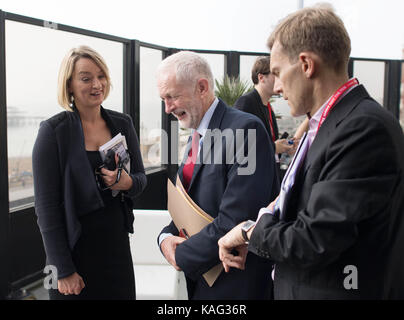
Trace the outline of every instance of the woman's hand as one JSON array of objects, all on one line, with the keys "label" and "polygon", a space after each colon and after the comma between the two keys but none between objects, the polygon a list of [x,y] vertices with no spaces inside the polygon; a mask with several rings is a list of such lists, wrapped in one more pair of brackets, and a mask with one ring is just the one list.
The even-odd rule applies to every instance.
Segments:
[{"label": "woman's hand", "polygon": [[85,286],[84,282],[81,276],[76,272],[71,275],[62,279],[58,280],[58,289],[61,294],[67,295],[76,294],[74,295],[79,295]]},{"label": "woman's hand", "polygon": [[115,155],[115,160],[117,167],[114,171],[111,171],[107,169],[103,168],[101,169],[102,177],[106,186],[111,186],[110,189],[113,190],[129,190],[132,186],[133,182],[132,178],[128,175],[124,169],[122,168],[120,177],[119,182],[115,184],[117,178],[118,172],[118,167],[119,157],[117,153]]}]

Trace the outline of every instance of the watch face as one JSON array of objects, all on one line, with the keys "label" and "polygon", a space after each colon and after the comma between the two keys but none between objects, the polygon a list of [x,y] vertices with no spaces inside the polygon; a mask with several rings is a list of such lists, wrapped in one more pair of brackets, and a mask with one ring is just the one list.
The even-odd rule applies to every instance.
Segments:
[{"label": "watch face", "polygon": [[256,222],[249,220],[243,224],[241,228],[241,230],[242,236],[245,241],[246,245],[249,241],[248,236],[247,237],[247,232],[256,224],[254,223]]},{"label": "watch face", "polygon": [[242,227],[243,230],[247,232],[251,227],[255,225],[255,222],[250,220],[245,223],[244,224]]}]

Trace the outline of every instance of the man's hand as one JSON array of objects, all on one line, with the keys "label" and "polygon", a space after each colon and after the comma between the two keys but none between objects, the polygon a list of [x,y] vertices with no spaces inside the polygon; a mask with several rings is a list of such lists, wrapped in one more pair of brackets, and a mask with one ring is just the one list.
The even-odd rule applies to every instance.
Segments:
[{"label": "man's hand", "polygon": [[273,212],[274,212],[276,203],[278,201],[279,195],[275,198],[275,200],[270,203],[267,207],[267,208]]},{"label": "man's hand", "polygon": [[275,141],[275,153],[279,154],[288,152],[292,150],[293,149],[293,145],[289,145],[287,139],[279,139]]},{"label": "man's hand", "polygon": [[297,150],[297,148],[300,142],[300,138],[292,138],[291,141],[293,141],[293,145],[290,145],[293,147],[287,152],[289,156],[293,157]]},{"label": "man's hand", "polygon": [[185,238],[174,236],[170,236],[168,237],[162,241],[161,246],[161,250],[166,259],[177,271],[181,271],[180,267],[176,264],[175,255],[175,253],[177,246],[187,239],[183,239]]},{"label": "man's hand", "polygon": [[[245,240],[243,239],[241,231],[241,226],[246,222],[242,222],[227,233],[226,235],[219,239],[218,243],[219,247],[219,257],[222,262],[225,272],[229,272],[231,266],[232,267],[244,270],[245,266],[245,263],[248,251],[247,244],[245,244]],[[231,253],[233,249],[238,252],[238,256],[236,256]]]},{"label": "man's hand", "polygon": [[85,286],[84,282],[82,278],[79,274],[75,272],[71,275],[62,279],[58,280],[58,289],[61,294],[67,295],[76,294],[74,295],[79,295],[82,290]]}]

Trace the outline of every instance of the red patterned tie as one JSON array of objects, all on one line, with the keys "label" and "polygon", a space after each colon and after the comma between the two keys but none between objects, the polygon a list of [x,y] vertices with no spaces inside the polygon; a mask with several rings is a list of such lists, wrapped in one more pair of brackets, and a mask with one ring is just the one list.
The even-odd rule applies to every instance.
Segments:
[{"label": "red patterned tie", "polygon": [[195,129],[192,139],[192,146],[189,152],[188,157],[183,168],[183,185],[186,191],[187,190],[188,190],[192,177],[194,168],[196,161],[198,153],[200,135]]}]

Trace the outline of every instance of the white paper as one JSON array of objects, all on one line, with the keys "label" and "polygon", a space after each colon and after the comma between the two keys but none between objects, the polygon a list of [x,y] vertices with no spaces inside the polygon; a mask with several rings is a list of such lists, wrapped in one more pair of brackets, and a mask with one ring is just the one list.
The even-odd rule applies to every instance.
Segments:
[{"label": "white paper", "polygon": [[[119,156],[124,165],[125,169],[126,167],[127,172],[130,172],[130,156],[128,152],[126,151],[127,149],[127,145],[125,136],[124,136],[120,133],[118,133],[118,134],[99,148],[100,156],[101,154],[102,161],[104,161],[107,153],[111,149],[115,151]],[[115,196],[120,192],[118,190],[112,190],[112,195]]]}]

